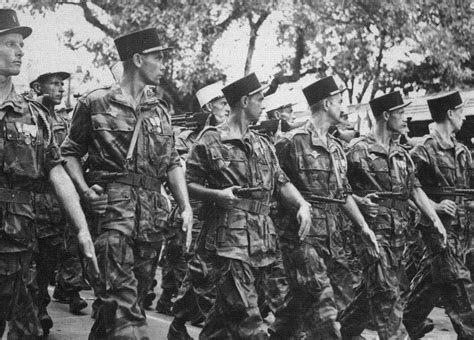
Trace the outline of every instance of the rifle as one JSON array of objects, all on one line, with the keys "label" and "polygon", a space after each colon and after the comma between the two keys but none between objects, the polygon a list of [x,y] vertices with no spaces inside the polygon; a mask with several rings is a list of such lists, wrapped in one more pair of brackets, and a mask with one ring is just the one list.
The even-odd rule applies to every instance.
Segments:
[{"label": "rifle", "polygon": [[215,125],[215,119],[208,113],[202,113],[200,112],[196,113],[190,112],[186,113],[172,116],[171,119],[172,126],[178,126],[188,130],[193,130],[198,132],[202,130],[207,124],[211,125]]},{"label": "rifle", "polygon": [[368,194],[373,194],[377,195],[379,200],[387,199],[389,198],[399,200],[406,200],[408,199],[408,195],[404,193],[400,192],[382,191],[374,191],[368,190],[366,191],[362,191],[366,194],[365,195],[361,193],[362,197]]},{"label": "rifle", "polygon": [[340,199],[323,196],[317,195],[311,192],[307,191],[300,191],[300,192],[303,196],[310,204],[325,203],[345,204],[346,203],[346,199]]},{"label": "rifle", "polygon": [[474,189],[462,189],[451,187],[424,187],[423,189],[427,195],[442,196],[446,195],[449,196],[472,196],[474,199]]}]

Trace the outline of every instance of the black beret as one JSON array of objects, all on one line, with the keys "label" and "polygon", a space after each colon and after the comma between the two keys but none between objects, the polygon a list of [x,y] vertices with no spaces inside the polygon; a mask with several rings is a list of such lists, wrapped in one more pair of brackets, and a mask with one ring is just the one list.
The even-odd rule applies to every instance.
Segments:
[{"label": "black beret", "polygon": [[459,90],[451,93],[427,100],[428,106],[433,120],[438,122],[443,120],[448,110],[453,110],[458,108],[463,105],[463,101],[460,95]]},{"label": "black beret", "polygon": [[399,91],[395,91],[381,96],[373,99],[369,103],[374,117],[380,116],[384,111],[390,112],[407,106],[411,104],[411,102],[404,103],[403,99]]},{"label": "black beret", "polygon": [[262,86],[254,72],[248,75],[224,87],[222,91],[229,105],[231,105],[239,101],[243,96],[252,95],[265,89],[268,85]]},{"label": "black beret", "polygon": [[172,47],[164,46],[160,40],[158,32],[156,28],[149,28],[143,30],[130,33],[119,37],[114,40],[117,50],[122,61],[126,60],[130,58],[136,53],[150,53],[163,50],[171,49]]},{"label": "black beret", "polygon": [[304,88],[303,89],[303,93],[310,107],[324,99],[342,92],[346,89],[340,89],[337,85],[333,77],[329,75],[329,77],[324,78],[317,81]]},{"label": "black beret", "polygon": [[0,9],[0,35],[8,34],[13,33],[17,33],[21,34],[24,38],[28,37],[32,32],[32,28],[24,26],[20,26],[17,16],[15,11],[11,9]]}]

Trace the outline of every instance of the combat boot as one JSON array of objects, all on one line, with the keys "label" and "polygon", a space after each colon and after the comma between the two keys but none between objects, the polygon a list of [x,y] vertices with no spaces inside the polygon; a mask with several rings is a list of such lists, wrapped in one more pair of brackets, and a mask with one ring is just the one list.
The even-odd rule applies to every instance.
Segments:
[{"label": "combat boot", "polygon": [[80,314],[80,311],[84,309],[88,306],[87,302],[82,298],[80,296],[78,292],[76,292],[71,294],[71,301],[69,304],[69,309],[72,314]]},{"label": "combat boot", "polygon": [[48,314],[46,310],[45,310],[38,312],[38,319],[40,323],[45,337],[50,334],[50,330],[53,326],[53,322],[51,318]]},{"label": "combat boot", "polygon": [[188,333],[185,325],[185,321],[180,319],[174,318],[173,322],[170,325],[167,337],[168,340],[193,340],[193,338]]},{"label": "combat boot", "polygon": [[171,299],[172,299],[172,293],[167,290],[163,290],[163,291],[158,300],[155,308],[157,312],[163,314],[167,315],[172,316],[172,311],[173,303]]},{"label": "combat boot", "polygon": [[425,334],[429,333],[430,332],[434,329],[434,324],[432,319],[428,318],[427,317],[420,325],[410,332],[409,331],[410,337],[410,339],[414,340],[423,338]]},{"label": "combat boot", "polygon": [[61,290],[60,286],[56,286],[53,293],[53,297],[57,302],[67,304],[71,303],[71,298],[70,294],[69,294],[62,289]]}]

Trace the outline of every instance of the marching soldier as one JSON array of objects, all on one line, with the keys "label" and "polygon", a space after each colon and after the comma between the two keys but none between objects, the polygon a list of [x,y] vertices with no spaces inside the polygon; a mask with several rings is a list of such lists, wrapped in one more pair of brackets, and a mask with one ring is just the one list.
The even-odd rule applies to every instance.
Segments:
[{"label": "marching soldier", "polygon": [[277,154],[282,168],[297,188],[311,204],[312,225],[307,237],[301,241],[297,235],[298,230],[296,220],[286,212],[279,224],[280,243],[284,262],[295,300],[299,303],[297,314],[297,336],[312,339],[339,339],[341,336],[337,319],[338,311],[343,309],[352,300],[352,276],[347,264],[340,234],[341,208],[346,212],[364,237],[373,256],[377,256],[378,249],[374,234],[369,228],[352,197],[346,175],[347,164],[343,150],[338,141],[328,133],[329,127],[339,121],[342,100],[341,91],[332,77],[326,77],[302,89],[312,112],[311,119],[303,128],[293,130],[278,142],[276,146]]},{"label": "marching soldier", "polygon": [[32,31],[30,27],[20,26],[15,11],[8,9],[0,9],[0,118],[2,127],[1,144],[2,166],[0,170],[0,207],[2,214],[0,237],[0,303],[2,307],[0,314],[0,335],[4,332],[6,320],[10,320],[8,337],[26,339],[37,339],[42,335],[31,297],[24,282],[28,270],[35,242],[34,227],[36,200],[34,193],[40,191],[48,177],[53,190],[68,215],[93,276],[98,274],[97,262],[89,230],[74,187],[63,167],[64,160],[61,156],[51,127],[49,113],[44,106],[16,93],[12,83],[12,76],[19,75],[23,54],[23,39],[29,36]]},{"label": "marching soldier", "polygon": [[[35,194],[35,228],[39,251],[35,255],[37,273],[36,277],[38,286],[38,316],[45,334],[48,334],[53,324],[51,319],[47,312],[47,306],[51,300],[48,291],[48,285],[54,277],[54,273],[59,261],[66,253],[64,236],[67,231],[66,226],[67,221],[62,209],[54,194],[50,184],[46,180],[40,193]],[[69,123],[55,111],[55,107],[61,103],[64,91],[63,82],[71,75],[66,72],[54,71],[41,74],[30,83],[30,87],[37,96],[37,100],[47,108],[52,124],[52,131],[59,146],[66,137]],[[78,295],[82,285],[82,269],[81,262],[69,263],[70,267],[68,276],[76,279],[71,281],[75,282],[78,289],[73,291],[68,300],[71,312],[76,313],[87,307],[87,303]],[[60,280],[62,284],[64,280]]]},{"label": "marching soldier", "polygon": [[[166,103],[156,97],[154,91],[146,91],[146,85],[157,85],[163,74],[163,59],[169,47],[162,45],[158,31],[151,28],[118,37],[115,42],[124,70],[121,81],[108,88],[93,91],[79,100],[74,113],[69,134],[60,149],[68,161],[67,168],[83,199],[97,215],[94,228],[97,235],[95,244],[100,270],[100,280],[94,281],[94,290],[99,303],[95,322],[88,339],[113,339],[117,338],[136,339],[149,338],[142,302],[153,281],[169,212],[166,198],[161,194],[162,180],[166,179],[180,209],[184,229],[192,226],[192,214],[183,173],[175,147]],[[84,171],[79,160],[87,153],[88,157]]]},{"label": "marching soldier", "polygon": [[426,318],[440,299],[451,321],[459,339],[474,339],[474,316],[466,286],[471,280],[470,273],[464,262],[465,253],[469,250],[471,213],[474,209],[473,193],[462,193],[462,190],[471,188],[472,159],[468,148],[456,140],[452,135],[460,130],[465,119],[462,99],[458,91],[449,94],[428,100],[428,105],[434,124],[429,135],[425,136],[423,143],[415,147],[411,154],[418,172],[418,177],[423,188],[431,199],[436,210],[447,232],[447,248],[440,248],[436,234],[426,221],[422,221],[419,226],[427,249],[418,272],[412,282],[412,290],[403,314],[404,323],[411,337],[416,339],[422,337]]},{"label": "marching soldier", "polygon": [[[179,330],[184,331],[183,325],[187,321],[194,323],[202,322],[215,301],[215,285],[216,279],[208,253],[201,245],[197,244],[202,227],[203,203],[198,200],[191,200],[192,207],[194,212],[194,219],[190,249],[185,249],[184,235],[176,235],[168,245],[173,245],[175,251],[171,248],[167,249],[167,257],[176,265],[184,262],[186,277],[181,278],[180,282],[183,286],[179,286],[179,295],[173,307],[173,314],[175,318],[169,330],[168,339],[178,339]],[[204,114],[208,114],[205,126],[214,126],[223,123],[228,116],[230,109],[222,90],[222,82],[216,82],[201,89],[195,94]],[[184,131],[177,137],[177,149],[183,159],[187,159],[190,150],[200,131]],[[188,263],[184,260],[184,252],[189,252]],[[165,289],[158,302],[162,302]],[[180,246],[181,251],[175,249]]]},{"label": "marching soldier", "polygon": [[268,335],[264,326],[258,307],[258,293],[260,285],[264,285],[267,300],[284,308],[285,304],[275,300],[290,297],[281,291],[277,281],[270,280],[271,272],[279,266],[275,229],[269,215],[271,198],[277,189],[284,201],[296,209],[300,227],[299,235],[303,238],[311,223],[309,205],[297,191],[280,168],[272,147],[265,138],[248,129],[249,123],[258,120],[262,110],[263,88],[253,73],[226,86],[222,90],[231,108],[228,120],[217,127],[210,127],[204,130],[191,151],[187,164],[187,177],[189,192],[196,198],[209,203],[201,237],[205,248],[215,254],[212,261],[219,278],[216,288],[216,301],[207,318],[203,329],[200,335],[200,339],[267,339]]},{"label": "marching soldier", "polygon": [[433,231],[445,237],[445,231],[443,226],[425,193],[421,190],[420,185],[415,176],[415,166],[408,153],[398,142],[399,137],[406,127],[406,114],[404,108],[411,103],[404,103],[400,92],[393,92],[371,100],[370,105],[376,121],[374,128],[368,135],[353,140],[348,147],[348,179],[353,191],[353,195],[370,227],[375,233],[380,251],[379,259],[373,259],[362,250],[361,261],[363,269],[362,281],[356,291],[356,297],[343,312],[340,319],[343,339],[359,336],[370,321],[374,324],[381,340],[403,338],[406,333],[402,323],[402,306],[400,300],[400,281],[403,270],[402,257],[406,242],[407,227],[410,220],[408,198],[412,199],[424,215],[431,221]]}]

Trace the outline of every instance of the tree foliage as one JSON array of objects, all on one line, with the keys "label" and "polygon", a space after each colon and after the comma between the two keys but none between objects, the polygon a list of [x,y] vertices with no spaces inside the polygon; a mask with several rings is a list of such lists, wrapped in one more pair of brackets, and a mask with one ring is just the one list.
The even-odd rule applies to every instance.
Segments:
[{"label": "tree foliage", "polygon": [[[286,82],[295,82],[309,73],[320,77],[334,73],[345,85],[351,102],[375,97],[378,91],[384,92],[400,88],[406,93],[414,89],[424,89],[431,92],[472,84],[474,63],[473,22],[472,15],[474,11],[470,1],[457,0],[435,1],[393,0],[389,1],[367,0],[276,0],[268,1],[220,0],[213,2],[190,0],[163,0],[129,1],[92,0],[50,1],[31,0],[23,5],[33,13],[42,13],[55,10],[64,5],[77,6],[81,8],[87,21],[105,33],[108,38],[100,41],[92,37],[84,41],[78,40],[73,28],[65,35],[65,43],[71,48],[85,47],[95,54],[95,63],[110,65],[118,59],[113,44],[113,38],[123,33],[154,26],[164,33],[164,43],[175,46],[176,50],[167,61],[166,75],[162,82],[163,91],[179,112],[195,109],[193,95],[199,88],[211,82],[224,78],[224,73],[210,58],[214,44],[234,21],[249,27],[248,49],[240,53],[246,53],[245,74],[251,70],[252,59],[261,26],[274,11],[284,13],[277,27],[279,44],[292,49],[293,53],[278,64],[280,71],[274,76],[268,94],[276,91],[279,85]],[[395,57],[393,52],[402,47],[410,49],[410,55]]]}]

